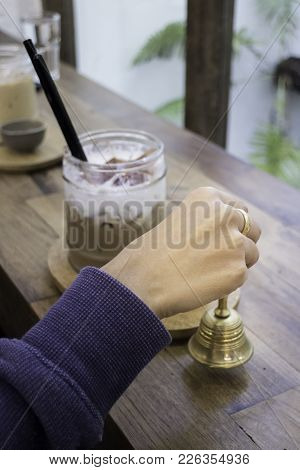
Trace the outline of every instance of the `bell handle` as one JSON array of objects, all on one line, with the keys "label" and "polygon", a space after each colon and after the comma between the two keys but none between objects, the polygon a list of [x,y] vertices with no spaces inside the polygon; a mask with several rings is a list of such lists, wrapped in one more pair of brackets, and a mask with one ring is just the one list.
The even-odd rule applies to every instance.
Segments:
[{"label": "bell handle", "polygon": [[228,307],[228,296],[226,296],[218,300],[218,305],[214,311],[214,315],[218,318],[226,318],[230,316],[230,310]]}]

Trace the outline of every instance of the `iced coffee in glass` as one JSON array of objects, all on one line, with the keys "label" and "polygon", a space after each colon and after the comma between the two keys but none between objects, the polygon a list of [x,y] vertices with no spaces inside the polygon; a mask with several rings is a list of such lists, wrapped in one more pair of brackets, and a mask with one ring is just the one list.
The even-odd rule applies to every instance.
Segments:
[{"label": "iced coffee in glass", "polygon": [[163,217],[164,213],[163,208],[166,197],[166,168],[163,143],[152,135],[145,132],[131,130],[108,130],[104,131],[96,131],[80,137],[88,162],[82,162],[71,155],[69,151],[65,152],[63,163],[63,170],[65,194],[64,210],[65,214],[65,246],[68,251],[69,261],[74,269],[78,271],[85,266],[90,265],[100,267],[104,265],[120,252],[126,245],[156,225]]},{"label": "iced coffee in glass", "polygon": [[12,44],[4,44],[0,46],[0,126],[7,122],[16,120],[25,119],[36,118],[38,114],[38,106],[35,88],[33,81],[33,69],[29,59],[26,54],[23,46]]}]

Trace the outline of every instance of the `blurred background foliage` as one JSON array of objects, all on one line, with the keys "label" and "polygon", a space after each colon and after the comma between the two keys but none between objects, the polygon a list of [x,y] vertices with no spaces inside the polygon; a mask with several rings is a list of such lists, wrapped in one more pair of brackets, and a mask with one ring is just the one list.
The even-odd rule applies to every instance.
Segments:
[{"label": "blurred background foliage", "polygon": [[[300,188],[300,149],[294,144],[289,136],[286,124],[287,106],[287,96],[290,82],[287,69],[287,75],[281,75],[274,80],[274,71],[270,70],[264,73],[270,81],[275,83],[274,88],[274,106],[270,117],[270,121],[256,130],[250,143],[252,150],[250,154],[250,159],[255,165],[294,186]],[[185,59],[186,22],[175,22],[167,25],[152,35],[141,48],[132,61],[132,65],[136,66],[157,59],[167,60],[175,56]],[[297,25],[293,17],[293,13],[298,4],[298,0],[256,0],[258,14],[263,18],[273,34],[280,34],[281,49],[285,48],[290,36],[294,34]],[[233,32],[232,48],[233,58],[242,54],[246,50],[250,51],[259,61],[263,56],[265,44],[259,44],[248,29],[244,27]],[[177,125],[182,126],[184,121],[184,110],[185,106],[184,97],[180,97],[165,103],[156,110],[157,114]]]}]

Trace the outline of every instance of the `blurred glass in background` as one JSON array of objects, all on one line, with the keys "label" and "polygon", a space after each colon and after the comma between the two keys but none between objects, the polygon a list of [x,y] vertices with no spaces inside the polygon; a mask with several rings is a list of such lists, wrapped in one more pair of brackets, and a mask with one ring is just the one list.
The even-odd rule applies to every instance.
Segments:
[{"label": "blurred glass in background", "polygon": [[58,80],[60,77],[60,53],[61,31],[61,18],[59,13],[53,12],[44,12],[44,14],[40,16],[29,16],[21,17],[21,26],[24,37],[32,39],[32,40],[38,51],[43,57],[49,69],[54,80]]}]

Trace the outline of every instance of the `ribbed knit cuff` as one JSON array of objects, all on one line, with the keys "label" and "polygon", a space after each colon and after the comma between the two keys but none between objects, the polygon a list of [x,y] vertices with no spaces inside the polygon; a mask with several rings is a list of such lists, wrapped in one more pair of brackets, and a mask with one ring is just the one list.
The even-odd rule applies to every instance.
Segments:
[{"label": "ribbed knit cuff", "polygon": [[76,381],[104,418],[111,407],[136,376],[159,351],[170,343],[171,338],[164,326],[149,308],[130,290],[106,273],[96,268],[89,267],[83,269],[75,281],[50,310],[47,315],[24,336],[23,340]]}]

